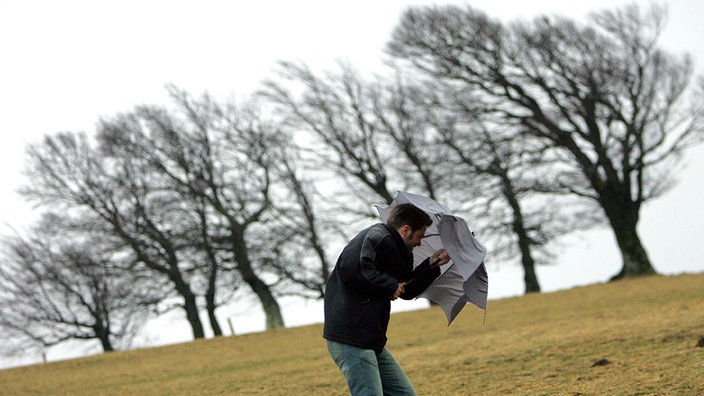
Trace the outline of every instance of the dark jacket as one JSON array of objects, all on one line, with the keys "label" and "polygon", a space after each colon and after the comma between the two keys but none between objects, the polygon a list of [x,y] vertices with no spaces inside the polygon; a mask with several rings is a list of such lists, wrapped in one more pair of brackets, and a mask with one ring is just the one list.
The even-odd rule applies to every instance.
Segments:
[{"label": "dark jacket", "polygon": [[352,239],[343,250],[326,284],[324,303],[325,320],[323,337],[329,340],[380,352],[386,344],[386,334],[390,313],[390,298],[397,289],[399,282],[406,282],[419,274],[406,288],[401,298],[406,299],[415,298],[427,288],[440,274],[440,268],[427,270],[428,263],[427,259],[413,271],[413,254],[408,251],[399,232],[387,224],[380,223],[365,229]]}]

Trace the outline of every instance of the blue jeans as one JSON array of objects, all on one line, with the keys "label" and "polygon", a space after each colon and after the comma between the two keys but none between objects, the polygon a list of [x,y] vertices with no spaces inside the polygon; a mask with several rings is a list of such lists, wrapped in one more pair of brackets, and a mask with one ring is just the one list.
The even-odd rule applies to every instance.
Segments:
[{"label": "blue jeans", "polygon": [[345,377],[350,391],[353,396],[410,395],[415,396],[416,392],[411,382],[386,347],[378,354],[373,350],[360,348],[332,341],[326,340],[329,353]]}]

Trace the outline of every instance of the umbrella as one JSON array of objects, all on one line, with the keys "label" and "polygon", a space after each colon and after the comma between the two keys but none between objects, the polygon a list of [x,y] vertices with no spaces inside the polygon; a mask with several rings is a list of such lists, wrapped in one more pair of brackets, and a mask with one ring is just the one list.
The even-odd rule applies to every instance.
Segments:
[{"label": "umbrella", "polygon": [[445,248],[451,258],[449,262],[441,267],[441,275],[420,295],[438,304],[446,314],[449,326],[468,301],[481,308],[486,309],[488,286],[488,277],[484,263],[487,250],[474,236],[470,231],[465,220],[451,213],[445,206],[430,198],[412,193],[399,191],[396,197],[389,206],[375,206],[385,222],[393,207],[405,203],[410,203],[428,213],[433,220],[433,224],[427,228],[422,244],[414,249],[414,266],[418,265],[426,258],[439,249]]}]

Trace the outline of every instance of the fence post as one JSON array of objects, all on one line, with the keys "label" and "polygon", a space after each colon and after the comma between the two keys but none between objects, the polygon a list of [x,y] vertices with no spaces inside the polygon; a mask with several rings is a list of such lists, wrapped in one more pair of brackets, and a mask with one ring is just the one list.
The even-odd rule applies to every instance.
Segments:
[{"label": "fence post", "polygon": [[235,336],[235,333],[231,317],[227,317],[229,318],[227,319],[231,333],[231,335]]}]

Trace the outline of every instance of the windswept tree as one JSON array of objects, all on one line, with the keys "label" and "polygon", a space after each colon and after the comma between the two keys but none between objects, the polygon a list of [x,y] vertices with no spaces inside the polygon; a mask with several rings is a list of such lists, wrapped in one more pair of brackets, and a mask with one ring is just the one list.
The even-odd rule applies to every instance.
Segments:
[{"label": "windswept tree", "polygon": [[[171,201],[163,207],[169,209],[170,216],[160,216],[158,220],[152,224],[161,224],[164,231],[162,240],[165,244],[170,239],[177,243],[173,247],[178,249],[178,260],[182,263],[181,267],[191,275],[188,281],[193,293],[193,309],[200,309],[197,299],[201,294],[204,298],[207,315],[214,336],[224,335],[215,312],[222,302],[230,301],[240,282],[232,271],[227,270],[227,263],[232,261],[225,257],[220,240],[226,232],[222,224],[214,220],[211,207],[200,194],[189,194],[174,188],[169,177],[158,167],[153,166],[150,158],[145,155],[144,147],[152,143],[147,139],[141,140],[138,146],[131,144],[129,138],[139,135],[145,127],[138,116],[128,113],[118,115],[110,119],[103,119],[98,127],[97,144],[102,155],[125,170],[134,169],[137,163],[144,173],[150,175],[150,187],[154,196],[158,190]],[[133,184],[132,187],[141,192],[145,189]],[[185,141],[182,147],[187,147],[191,142]],[[151,231],[150,235],[160,235]],[[171,309],[167,304],[165,310]]]},{"label": "windswept tree", "polygon": [[[437,151],[439,145],[433,130],[422,120],[419,97],[426,95],[418,86],[405,82],[399,72],[388,78],[366,79],[348,65],[341,65],[340,72],[317,74],[305,65],[281,62],[280,81],[267,81],[263,94],[279,108],[284,124],[308,135],[316,147],[312,161],[317,161],[322,169],[329,169],[340,178],[336,194],[345,189],[355,191],[354,200],[362,209],[356,211],[369,215],[370,193],[377,197],[380,203],[391,203],[398,189],[409,189],[439,199],[438,191],[442,189],[446,169],[442,168],[442,154]],[[345,204],[348,214],[351,203]]]},{"label": "windswept tree", "polygon": [[175,104],[173,109],[154,106],[143,106],[130,113],[103,122],[98,135],[101,141],[144,161],[164,179],[166,187],[188,202],[197,202],[201,206],[199,229],[209,223],[217,233],[210,238],[210,248],[220,250],[219,258],[214,253],[207,256],[208,261],[222,260],[221,265],[237,272],[239,278],[248,285],[259,300],[266,317],[266,326],[270,329],[284,326],[281,310],[271,286],[277,280],[266,280],[273,273],[267,270],[265,261],[259,253],[270,247],[266,228],[272,212],[272,194],[277,150],[285,141],[276,128],[266,122],[258,112],[256,105],[239,106],[234,103],[219,103],[206,94],[197,99],[185,91],[170,85],[169,91]]},{"label": "windswept tree", "polygon": [[269,266],[279,274],[283,282],[291,283],[294,287],[280,287],[285,293],[314,298],[323,298],[324,289],[332,267],[328,250],[331,242],[337,236],[343,235],[333,217],[324,215],[328,212],[324,197],[317,190],[315,172],[300,156],[304,149],[293,143],[284,149],[276,166],[276,172],[281,183],[272,201],[275,210],[275,214],[270,231],[275,240],[271,241],[270,247],[267,251]]},{"label": "windswept tree", "polygon": [[28,348],[44,349],[72,340],[90,341],[97,339],[105,352],[129,347],[134,337],[149,314],[151,305],[159,301],[161,296],[153,293],[158,289],[136,273],[124,273],[119,252],[113,250],[114,244],[98,235],[83,234],[81,238],[67,238],[68,234],[77,235],[61,225],[58,216],[45,216],[41,222],[32,228],[30,237],[15,236],[5,238],[3,245],[4,254],[0,272],[0,328],[5,330],[2,352],[10,354],[17,352],[25,353]]},{"label": "windswept tree", "polygon": [[[192,286],[195,263],[186,259],[183,254],[188,244],[187,233],[196,228],[178,196],[165,187],[148,167],[133,158],[118,158],[99,151],[84,133],[61,133],[51,136],[46,136],[42,142],[28,146],[28,175],[31,182],[22,188],[22,195],[48,210],[70,212],[74,216],[89,219],[92,223],[91,231],[104,233],[120,240],[124,247],[124,252],[132,259],[127,263],[136,263],[154,276],[153,285],[160,285],[166,279],[171,286],[172,293],[181,299],[178,307],[183,309],[191,326],[194,338],[203,338],[205,334],[200,318],[196,292]],[[166,293],[163,300],[174,295]]]},{"label": "windswept tree", "polygon": [[390,54],[428,76],[461,85],[482,95],[488,116],[507,127],[514,128],[543,145],[550,158],[561,163],[540,188],[550,192],[575,195],[595,203],[613,231],[623,259],[623,265],[616,277],[654,273],[654,269],[639,236],[637,228],[642,205],[666,191],[673,183],[672,166],[687,148],[701,141],[704,102],[701,96],[686,95],[694,71],[689,58],[670,55],[656,46],[665,18],[663,9],[655,6],[643,13],[635,4],[616,11],[605,11],[592,14],[587,25],[561,17],[539,17],[530,22],[504,24],[470,7],[419,7],[407,9],[395,30],[387,49]]},{"label": "windswept tree", "polygon": [[[304,66],[284,65],[291,82],[298,82],[307,88],[297,98],[280,84],[269,83],[268,96],[285,109],[286,114],[305,130],[314,130],[326,147],[332,146],[343,161],[347,152],[357,150],[357,158],[378,158],[384,154],[387,160],[375,164],[389,185],[398,184],[461,208],[483,201],[485,206],[481,217],[487,218],[486,213],[495,213],[484,224],[482,239],[495,239],[501,244],[492,250],[507,254],[518,251],[525,274],[526,291],[531,292],[541,290],[535,271],[534,255],[539,254],[545,262],[546,244],[558,233],[555,229],[558,223],[546,206],[525,203],[532,192],[533,179],[521,171],[536,170],[535,163],[541,152],[530,154],[524,142],[512,141],[507,133],[491,134],[472,118],[473,105],[466,102],[468,97],[457,96],[447,87],[440,88],[437,84],[423,84],[421,78],[412,78],[396,70],[393,78],[366,81],[348,67],[340,73],[317,76]],[[336,119],[325,116],[327,109],[337,109],[335,117],[343,111],[357,115],[357,123],[342,127],[332,125]],[[368,137],[357,142],[374,140],[375,144],[344,144],[359,135]],[[356,166],[348,170],[352,179]],[[369,149],[375,155],[363,155]],[[367,136],[356,129],[370,132]],[[347,146],[349,151],[339,150]]]},{"label": "windswept tree", "polygon": [[411,81],[415,78],[404,74],[401,70],[393,69],[391,75],[385,79],[379,78],[375,81],[366,82],[366,91],[371,104],[372,114],[379,125],[380,134],[389,141],[391,150],[395,153],[390,167],[395,170],[394,174],[403,181],[405,188],[426,194],[433,199],[446,201],[451,199],[447,196],[455,194],[450,190],[472,188],[472,183],[464,183],[460,185],[452,185],[448,182],[453,169],[447,159],[447,151],[437,130],[429,121],[428,114],[435,110],[435,102],[427,99],[436,96],[428,90],[429,86]]},{"label": "windswept tree", "polygon": [[490,246],[492,262],[512,262],[518,260],[524,272],[525,292],[537,292],[541,290],[536,271],[536,265],[550,263],[553,258],[550,245],[557,237],[575,229],[578,225],[591,226],[591,216],[583,216],[584,205],[561,201],[540,192],[542,177],[555,163],[546,158],[544,148],[534,139],[520,134],[516,128],[498,124],[485,114],[482,98],[456,84],[445,84],[441,81],[428,82],[424,99],[427,105],[418,107],[427,123],[435,129],[437,138],[445,149],[441,151],[448,170],[447,181],[453,186],[452,195],[455,200],[459,200],[458,209],[465,211],[474,222],[480,225],[482,240]]},{"label": "windswept tree", "polygon": [[[342,205],[349,211],[369,216],[369,193],[373,194],[383,203],[390,203],[396,194],[390,186],[390,164],[393,158],[392,153],[384,143],[384,137],[380,131],[380,124],[374,115],[369,88],[350,67],[344,67],[342,73],[323,76],[315,74],[307,65],[282,62],[279,74],[283,81],[268,81],[263,92],[264,96],[275,104],[285,125],[308,133],[316,154],[312,159],[325,169],[330,169],[339,180],[335,189],[338,195],[344,191],[351,191],[356,205],[349,200]],[[330,199],[338,198],[332,195]]]}]

